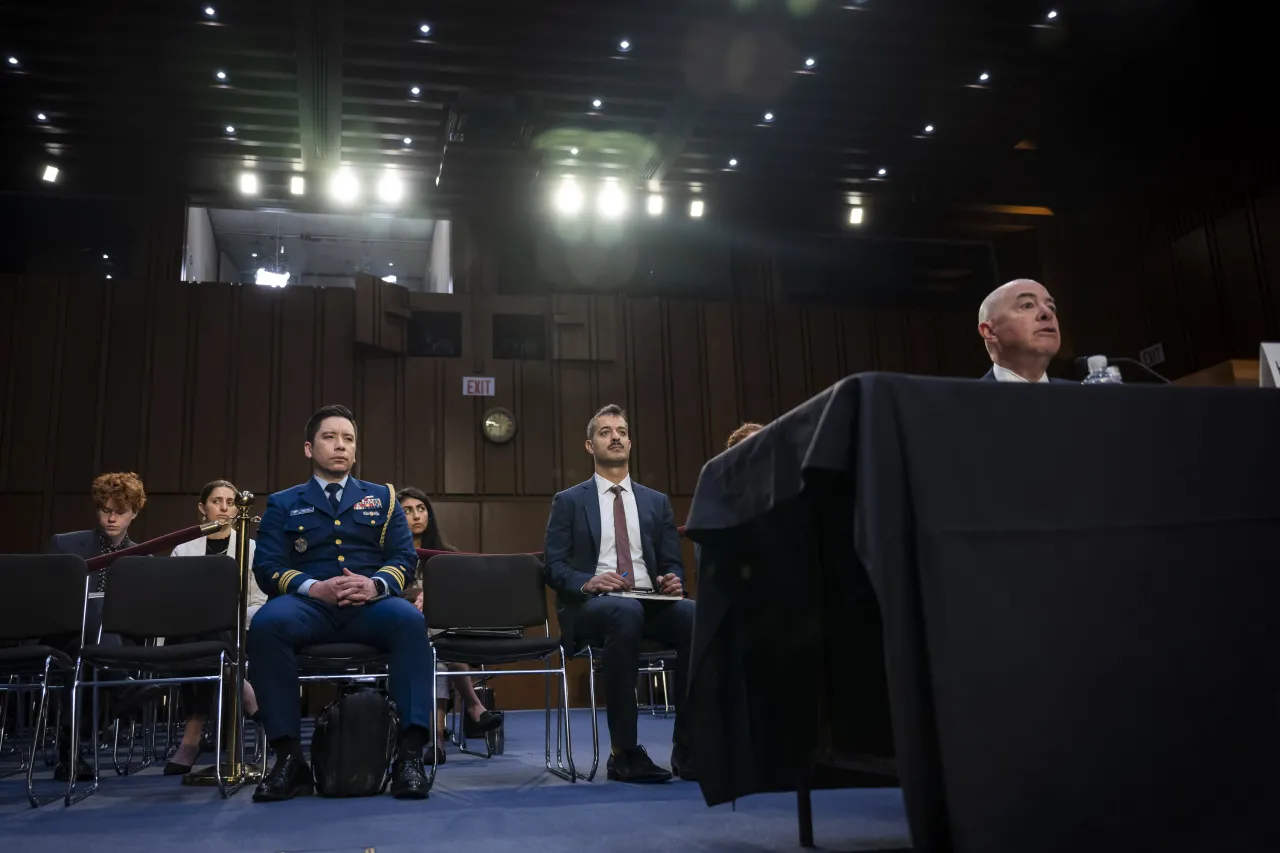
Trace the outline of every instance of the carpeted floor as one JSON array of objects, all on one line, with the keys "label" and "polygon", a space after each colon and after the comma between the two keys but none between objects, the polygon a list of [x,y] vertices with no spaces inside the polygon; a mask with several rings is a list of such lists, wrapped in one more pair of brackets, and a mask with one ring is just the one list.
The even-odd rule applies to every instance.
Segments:
[{"label": "carpeted floor", "polygon": [[[794,795],[761,795],[712,809],[703,803],[697,784],[679,781],[657,786],[631,786],[606,781],[603,764],[594,783],[568,784],[543,769],[542,712],[507,713],[506,753],[488,760],[451,753],[427,802],[398,802],[387,796],[346,800],[307,797],[280,804],[253,804],[248,789],[224,802],[214,789],[188,787],[152,768],[132,777],[106,776],[98,793],[68,809],[58,802],[34,811],[28,806],[19,779],[0,779],[0,851],[104,852],[110,850],[180,853],[239,853],[243,851],[308,851],[402,853],[440,849],[453,853],[514,853],[704,851],[743,853],[798,850]],[[818,792],[814,794],[815,836],[820,849],[841,851],[908,850],[909,840],[900,791],[893,789]],[[640,735],[655,760],[667,765],[672,721],[642,715]],[[576,760],[590,764],[589,712],[576,711],[573,720]]]}]

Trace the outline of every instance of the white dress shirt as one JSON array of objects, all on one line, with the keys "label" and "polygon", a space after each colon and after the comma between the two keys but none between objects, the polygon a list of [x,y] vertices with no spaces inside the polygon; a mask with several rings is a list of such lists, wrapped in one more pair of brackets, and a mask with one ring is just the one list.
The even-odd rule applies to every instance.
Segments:
[{"label": "white dress shirt", "polygon": [[[601,533],[596,570],[596,575],[618,571],[618,561],[614,528],[614,513],[615,495],[610,491],[615,485],[596,473],[593,478],[597,487],[601,522]],[[634,576],[630,579],[636,589],[652,590],[654,586],[644,560],[638,510],[631,479],[627,475],[619,485],[622,489],[622,499],[625,515]]]},{"label": "white dress shirt", "polygon": [[[1019,382],[1028,383],[1028,380],[1016,373],[998,364],[993,363],[993,373],[997,381],[1004,382]],[[1042,383],[1049,383],[1049,378],[1046,373],[1041,375],[1037,382]]]}]

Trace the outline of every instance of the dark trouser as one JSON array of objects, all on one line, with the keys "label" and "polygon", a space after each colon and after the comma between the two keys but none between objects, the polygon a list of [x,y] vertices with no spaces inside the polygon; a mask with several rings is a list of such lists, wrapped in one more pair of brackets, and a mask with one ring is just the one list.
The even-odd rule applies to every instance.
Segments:
[{"label": "dark trouser", "polygon": [[603,674],[610,740],[616,751],[637,745],[637,708],[635,695],[641,640],[649,638],[677,651],[671,699],[677,710],[673,740],[688,747],[682,723],[685,718],[681,713],[687,689],[689,655],[696,607],[693,601],[687,599],[675,602],[647,601],[610,596],[596,596],[583,603],[575,615],[575,632],[579,641],[603,646]]},{"label": "dark trouser", "polygon": [[291,594],[270,599],[256,614],[247,642],[250,673],[268,740],[284,737],[301,738],[301,714],[296,651],[309,645],[338,642],[361,643],[389,651],[389,690],[404,729],[415,725],[430,733],[434,727],[431,694],[430,649],[423,615],[409,602],[396,596],[357,606],[339,607],[308,597]]}]

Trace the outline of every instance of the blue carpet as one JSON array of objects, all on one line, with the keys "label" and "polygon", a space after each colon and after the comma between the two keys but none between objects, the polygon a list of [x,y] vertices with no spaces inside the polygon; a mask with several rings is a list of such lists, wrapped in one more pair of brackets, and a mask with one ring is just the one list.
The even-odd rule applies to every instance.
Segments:
[{"label": "blue carpet", "polygon": [[[633,786],[605,781],[603,762],[595,782],[570,784],[548,774],[543,767],[542,712],[507,712],[506,754],[486,760],[451,752],[426,802],[399,802],[387,796],[347,800],[307,797],[280,804],[252,804],[248,789],[225,801],[212,789],[184,786],[153,768],[131,777],[106,776],[98,793],[68,809],[57,803],[31,810],[17,778],[0,780],[0,851],[102,852],[108,849],[173,853],[240,853],[246,851],[353,853],[399,853],[439,849],[454,853],[555,853],[590,850],[647,853],[664,850],[729,852],[798,850],[794,795],[760,795],[737,802],[737,806],[706,807],[696,784],[679,781],[657,786]],[[844,851],[897,850],[910,848],[902,799],[898,788],[814,793],[815,839],[820,849]],[[667,765],[672,721],[641,715],[640,734],[656,762]],[[590,766],[589,711],[574,711],[575,759]]]}]

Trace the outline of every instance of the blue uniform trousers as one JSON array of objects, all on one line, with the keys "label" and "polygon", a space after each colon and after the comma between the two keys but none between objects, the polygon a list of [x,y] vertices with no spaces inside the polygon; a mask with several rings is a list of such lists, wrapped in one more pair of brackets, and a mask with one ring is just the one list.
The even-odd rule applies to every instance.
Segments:
[{"label": "blue uniform trousers", "polygon": [[430,652],[424,617],[408,600],[392,596],[358,606],[341,607],[305,596],[290,594],[270,599],[258,612],[248,633],[247,649],[251,676],[267,738],[301,737],[301,713],[296,650],[310,645],[346,641],[374,646],[389,652],[389,690],[403,729],[416,724],[429,733],[433,731]]}]

